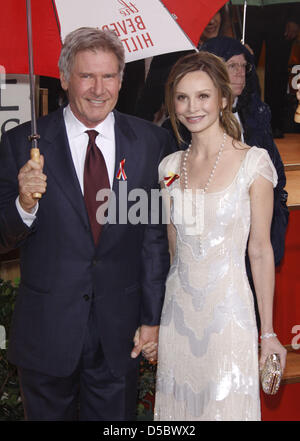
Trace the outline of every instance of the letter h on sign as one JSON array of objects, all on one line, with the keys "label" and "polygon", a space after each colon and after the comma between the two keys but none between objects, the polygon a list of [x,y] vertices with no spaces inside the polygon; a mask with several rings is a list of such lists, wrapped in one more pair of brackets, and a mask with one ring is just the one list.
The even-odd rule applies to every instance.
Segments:
[{"label": "letter h on sign", "polygon": [[137,13],[138,11],[137,7],[131,2],[129,3],[123,0],[118,0],[119,4],[123,6],[119,9],[120,14],[124,16],[125,16],[129,15],[133,13]]}]

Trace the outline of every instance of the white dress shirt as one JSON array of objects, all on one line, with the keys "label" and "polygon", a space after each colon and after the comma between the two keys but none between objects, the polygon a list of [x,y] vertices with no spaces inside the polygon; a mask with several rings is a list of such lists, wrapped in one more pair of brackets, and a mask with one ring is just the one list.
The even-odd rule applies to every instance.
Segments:
[{"label": "white dress shirt", "polygon": [[[69,105],[64,108],[63,114],[71,153],[76,172],[82,192],[84,193],[83,179],[85,158],[88,144],[88,134],[84,132],[91,129],[88,128],[77,119],[71,110]],[[109,179],[111,189],[112,188],[114,176],[115,164],[115,133],[114,128],[115,120],[114,115],[111,111],[103,122],[92,128],[100,133],[99,134],[96,139],[97,146],[101,151],[105,160]],[[16,201],[16,206],[23,221],[29,228],[35,219],[38,208],[38,202],[31,213],[28,213],[22,209],[18,197]]]}]

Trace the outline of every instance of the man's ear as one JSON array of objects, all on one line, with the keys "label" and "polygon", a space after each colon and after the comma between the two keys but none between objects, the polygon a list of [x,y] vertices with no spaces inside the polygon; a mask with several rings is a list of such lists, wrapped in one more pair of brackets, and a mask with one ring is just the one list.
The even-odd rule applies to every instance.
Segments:
[{"label": "man's ear", "polygon": [[68,81],[67,81],[63,72],[60,72],[60,78],[61,86],[64,91],[67,91],[68,89]]},{"label": "man's ear", "polygon": [[121,89],[124,77],[124,72],[121,77],[120,75],[119,78],[119,92]]}]

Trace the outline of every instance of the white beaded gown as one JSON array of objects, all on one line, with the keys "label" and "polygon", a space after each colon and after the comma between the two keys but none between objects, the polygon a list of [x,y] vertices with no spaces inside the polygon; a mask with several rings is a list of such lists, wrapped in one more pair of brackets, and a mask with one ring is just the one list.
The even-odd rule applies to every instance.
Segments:
[{"label": "white beaded gown", "polygon": [[[175,255],[166,281],[166,292],[160,327],[154,419],[163,421],[206,420],[235,421],[260,420],[258,357],[258,338],[253,297],[248,281],[245,266],[245,253],[250,227],[250,186],[260,174],[277,186],[277,173],[265,149],[253,147],[248,150],[232,183],[221,192],[200,194],[197,206],[196,221],[192,226],[186,216],[182,216],[182,203],[176,196],[172,198],[171,219],[175,226],[177,234]],[[160,182],[173,174],[180,176],[182,151],[178,151],[164,158],[159,167]],[[166,189],[172,196],[178,192],[182,194],[180,179],[175,179]]]}]

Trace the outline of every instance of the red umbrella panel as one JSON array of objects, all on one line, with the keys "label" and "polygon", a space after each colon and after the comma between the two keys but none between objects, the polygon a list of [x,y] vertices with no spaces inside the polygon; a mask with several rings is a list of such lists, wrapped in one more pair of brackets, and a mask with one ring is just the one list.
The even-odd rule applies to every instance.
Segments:
[{"label": "red umbrella panel", "polygon": [[[26,0],[10,0],[1,2],[0,27],[2,35],[0,43],[0,64],[4,69],[6,73],[19,74],[29,74],[27,31],[26,8]],[[31,0],[33,41],[32,41],[34,61],[34,70],[35,74],[47,76],[58,77],[58,71],[57,62],[61,47],[60,32],[56,17],[54,3],[50,0]]]},{"label": "red umbrella panel", "polygon": [[183,0],[161,0],[176,20],[178,24],[185,32],[189,37],[196,47],[197,46],[201,35],[211,18],[228,2],[223,0],[193,0],[189,1]]},{"label": "red umbrella panel", "polygon": [[[194,48],[197,44],[201,34],[211,18],[226,2],[222,0],[132,0],[31,0],[34,68],[34,74],[55,77],[59,76],[57,64],[61,47],[61,39],[70,31],[82,26],[94,26],[103,29],[111,29],[115,31],[123,43],[127,62],[159,54]],[[0,25],[3,36],[0,43],[0,63],[7,73],[21,74],[28,73],[28,59],[26,17],[26,0],[10,0],[1,3]]]}]

